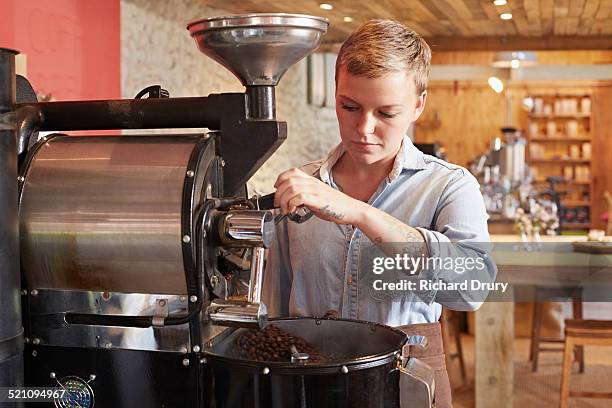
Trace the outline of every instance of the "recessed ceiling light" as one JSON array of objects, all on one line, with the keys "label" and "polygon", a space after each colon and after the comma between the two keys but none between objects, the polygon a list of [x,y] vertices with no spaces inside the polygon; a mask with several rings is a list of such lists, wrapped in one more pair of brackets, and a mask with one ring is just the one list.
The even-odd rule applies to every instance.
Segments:
[{"label": "recessed ceiling light", "polygon": [[510,13],[503,13],[498,16],[503,20],[511,20],[512,18],[512,14]]},{"label": "recessed ceiling light", "polygon": [[346,16],[346,18],[345,16],[343,20],[345,20],[343,21],[349,23],[353,21],[353,18],[349,16]]},{"label": "recessed ceiling light", "polygon": [[512,69],[518,69],[520,66],[520,61],[517,59],[512,59],[510,65]]},{"label": "recessed ceiling light", "polygon": [[321,3],[320,6],[321,9],[326,10],[331,10],[333,9],[333,5],[325,3]]},{"label": "recessed ceiling light", "polygon": [[493,76],[488,78],[488,83],[491,88],[497,93],[501,93],[503,91],[504,85],[502,81],[498,78]]},{"label": "recessed ceiling light", "polygon": [[494,5],[498,6],[502,6],[507,4],[507,0],[494,0],[493,3]]}]

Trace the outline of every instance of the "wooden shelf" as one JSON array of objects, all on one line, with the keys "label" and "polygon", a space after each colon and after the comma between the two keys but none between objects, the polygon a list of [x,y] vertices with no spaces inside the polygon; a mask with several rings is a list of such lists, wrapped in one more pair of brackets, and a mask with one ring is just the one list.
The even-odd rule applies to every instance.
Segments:
[{"label": "wooden shelf", "polygon": [[[564,182],[558,183],[555,185],[559,186],[570,185],[574,185],[589,186],[591,183],[591,181],[566,181]],[[548,181],[544,180],[536,180],[532,183],[537,184],[543,184],[547,185],[551,184]]]},{"label": "wooden shelf", "polygon": [[562,137],[537,137],[529,139],[530,142],[569,142],[569,143],[573,142],[582,143],[587,142],[591,142],[591,138],[582,138]]},{"label": "wooden shelf", "polygon": [[567,208],[580,207],[590,207],[592,202],[588,201],[582,201],[568,200],[564,202],[562,199],[562,206]]},{"label": "wooden shelf", "polygon": [[[547,112],[554,111],[556,106],[557,113],[543,114],[542,111],[528,113],[527,129],[534,131],[527,134],[527,164],[532,166],[538,180],[534,181],[533,185],[540,193],[548,190],[550,183],[544,180],[550,176],[570,176],[568,180],[555,184],[557,191],[561,193],[561,209],[570,212],[584,213],[586,222],[580,222],[576,219],[571,222],[561,221],[563,230],[587,230],[596,224],[599,201],[596,197],[593,171],[598,168],[599,156],[595,146],[600,140],[599,130],[594,128],[593,120],[597,105],[593,104],[592,91],[565,94],[561,88],[552,93],[531,95],[532,98],[541,98],[544,106],[548,106]],[[585,96],[590,98],[592,112],[581,110]],[[591,145],[591,155],[583,156],[580,152],[585,143]],[[566,113],[568,106],[573,109],[571,113]],[[558,113],[562,108],[564,113]],[[531,156],[532,151],[537,156]],[[568,152],[574,153],[571,157]],[[577,182],[572,176],[576,176]]]},{"label": "wooden shelf", "polygon": [[589,159],[548,159],[532,158],[528,161],[533,164],[540,163],[563,164],[589,164],[591,160]]},{"label": "wooden shelf", "polygon": [[529,115],[529,117],[535,119],[565,119],[586,118],[590,118],[590,114],[581,113],[567,114],[553,114],[549,115],[541,114],[535,114],[533,113]]}]

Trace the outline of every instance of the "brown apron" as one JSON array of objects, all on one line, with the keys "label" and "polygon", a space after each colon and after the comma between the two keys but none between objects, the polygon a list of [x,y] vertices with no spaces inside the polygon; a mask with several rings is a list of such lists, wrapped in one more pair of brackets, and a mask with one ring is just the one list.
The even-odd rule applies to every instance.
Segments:
[{"label": "brown apron", "polygon": [[452,399],[450,383],[447,371],[440,323],[426,323],[402,326],[396,327],[409,335],[419,335],[427,337],[428,341],[428,347],[424,350],[417,347],[410,347],[409,352],[409,357],[415,357],[427,364],[434,370],[435,389],[434,400],[434,404],[435,408],[452,408]]}]

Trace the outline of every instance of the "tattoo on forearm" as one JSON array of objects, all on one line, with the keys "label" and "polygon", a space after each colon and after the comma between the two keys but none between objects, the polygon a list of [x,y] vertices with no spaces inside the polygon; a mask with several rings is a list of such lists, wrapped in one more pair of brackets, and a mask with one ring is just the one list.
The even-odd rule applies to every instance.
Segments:
[{"label": "tattoo on forearm", "polygon": [[415,229],[411,227],[408,227],[403,231],[406,242],[419,243],[425,242],[424,241],[424,239],[422,235]]},{"label": "tattoo on forearm", "polygon": [[[421,233],[417,230],[396,220],[386,219],[386,223],[389,231],[393,232],[397,236],[401,236],[402,238],[391,238],[395,241],[397,239],[397,242],[389,242],[392,244],[397,244],[401,242],[401,246],[393,245],[395,254],[396,252],[415,255],[416,254],[427,254],[427,247],[424,238]],[[374,240],[378,245],[383,244],[383,239],[379,236],[374,239]]]},{"label": "tattoo on forearm", "polygon": [[323,214],[329,217],[341,220],[345,217],[345,214],[344,214],[340,212],[336,212],[332,210],[329,209],[330,205],[324,205],[320,210]]}]

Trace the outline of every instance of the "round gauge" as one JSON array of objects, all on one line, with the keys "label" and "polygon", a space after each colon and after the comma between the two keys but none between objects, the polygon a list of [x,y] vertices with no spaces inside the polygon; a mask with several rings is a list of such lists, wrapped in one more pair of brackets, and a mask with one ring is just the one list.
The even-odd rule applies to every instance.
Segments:
[{"label": "round gauge", "polygon": [[94,408],[94,395],[93,391],[86,381],[76,376],[68,376],[70,377],[65,377],[58,381],[59,387],[66,391],[63,396],[54,401],[57,408],[75,408],[79,407],[84,408]]}]

